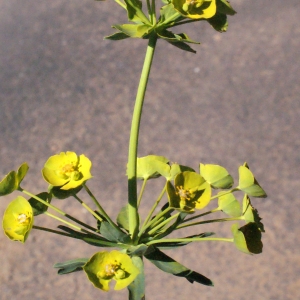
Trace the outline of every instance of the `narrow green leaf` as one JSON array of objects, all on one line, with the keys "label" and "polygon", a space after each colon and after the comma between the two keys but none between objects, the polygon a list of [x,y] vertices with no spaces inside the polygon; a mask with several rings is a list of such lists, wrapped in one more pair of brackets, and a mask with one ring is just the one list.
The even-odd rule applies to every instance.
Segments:
[{"label": "narrow green leaf", "polygon": [[131,37],[122,32],[116,32],[111,35],[105,37],[104,39],[111,40],[112,40],[116,41],[126,39]]},{"label": "narrow green leaf", "polygon": [[67,274],[78,271],[82,271],[83,270],[82,268],[89,259],[87,258],[80,258],[78,259],[71,260],[61,263],[57,263],[52,267],[60,269],[58,270],[58,274],[60,275]]},{"label": "narrow green leaf", "polygon": [[130,241],[130,236],[129,236],[120,229],[119,230],[112,226],[111,226],[109,222],[105,221],[104,221],[102,222],[101,223],[100,232],[103,237],[110,241],[115,242],[120,242],[125,243]]},{"label": "narrow green leaf", "polygon": [[213,282],[211,280],[204,276],[187,268],[176,261],[162,252],[158,249],[154,247],[153,246],[153,251],[148,254],[145,255],[146,258],[157,267],[163,271],[174,275],[177,276],[186,278],[189,282],[193,283],[194,281],[205,285],[212,286],[213,286]]}]

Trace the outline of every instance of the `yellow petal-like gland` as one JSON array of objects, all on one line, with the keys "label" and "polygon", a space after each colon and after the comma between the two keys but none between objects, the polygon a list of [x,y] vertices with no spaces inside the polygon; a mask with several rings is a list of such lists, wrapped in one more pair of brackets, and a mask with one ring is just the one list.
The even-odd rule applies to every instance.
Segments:
[{"label": "yellow petal-like gland", "polygon": [[19,241],[23,243],[25,242],[33,225],[33,212],[32,208],[29,203],[25,198],[19,196],[11,202],[8,206],[4,213],[3,221],[2,225],[6,236],[10,239],[15,241]]},{"label": "yellow petal-like gland", "polygon": [[172,5],[173,3],[174,7],[179,13],[188,18],[195,19],[208,19],[212,17],[216,14],[216,0],[172,0]]},{"label": "yellow petal-like gland", "polygon": [[107,291],[109,290],[109,282],[112,280],[116,281],[114,289],[119,290],[124,288],[128,286],[136,277],[139,273],[138,268],[134,266],[130,257],[126,254],[120,252],[116,250],[112,250],[114,251],[108,252],[104,251],[95,253],[90,259],[84,266],[83,268],[89,279],[93,284],[96,287],[102,290]]},{"label": "yellow petal-like gland", "polygon": [[73,152],[61,152],[60,154],[52,156],[48,159],[43,168],[42,173],[44,178],[50,185],[55,186],[61,187],[61,189],[66,190],[72,189],[77,187],[83,184],[87,180],[91,178],[92,176],[90,172],[91,166],[91,161],[87,157],[83,155],[77,156],[77,154]]}]

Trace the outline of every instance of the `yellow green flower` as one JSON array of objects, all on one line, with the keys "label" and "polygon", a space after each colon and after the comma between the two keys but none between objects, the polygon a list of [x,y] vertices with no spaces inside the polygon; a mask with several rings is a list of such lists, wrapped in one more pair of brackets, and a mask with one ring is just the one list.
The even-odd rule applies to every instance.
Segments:
[{"label": "yellow green flower", "polygon": [[92,176],[90,172],[91,166],[91,161],[83,154],[79,156],[74,152],[61,152],[60,154],[52,156],[48,159],[43,168],[42,173],[44,178],[50,185],[55,186],[59,186],[63,190],[67,190],[75,188],[83,184],[87,180],[91,178]]},{"label": "yellow green flower", "polygon": [[4,213],[3,222],[3,228],[5,233],[8,238],[15,241],[19,241],[23,243],[25,242],[29,234],[29,233],[33,226],[33,212],[32,208],[29,203],[25,198],[19,196],[11,202],[8,206]]},{"label": "yellow green flower", "polygon": [[126,254],[120,252],[116,250],[110,252],[104,251],[95,253],[90,259],[83,267],[83,269],[94,286],[104,291],[109,291],[109,284],[111,280],[115,280],[116,282],[114,290],[120,290],[128,286],[136,277],[139,273],[138,269],[133,263],[130,257]]},{"label": "yellow green flower", "polygon": [[208,205],[210,201],[211,195],[211,187],[209,183],[200,175],[194,172],[189,171],[185,171],[180,173],[175,177],[174,187],[169,180],[167,183],[167,190],[170,206],[171,207],[180,211],[187,212],[193,212],[197,209],[201,209]]},{"label": "yellow green flower", "polygon": [[195,19],[207,19],[213,17],[216,13],[216,0],[172,0],[174,7],[179,13],[188,18]]}]

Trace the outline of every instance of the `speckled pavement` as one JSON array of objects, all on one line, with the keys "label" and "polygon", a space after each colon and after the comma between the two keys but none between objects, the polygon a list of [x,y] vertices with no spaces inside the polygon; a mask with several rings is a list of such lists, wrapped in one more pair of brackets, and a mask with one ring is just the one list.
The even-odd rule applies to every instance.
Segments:
[{"label": "speckled pavement", "polygon": [[[222,164],[237,178],[237,167],[246,161],[268,194],[268,199],[252,199],[262,218],[267,232],[263,236],[264,249],[262,254],[251,256],[238,252],[232,244],[213,242],[194,244],[168,253],[180,262],[212,279],[216,287],[192,285],[185,280],[163,273],[146,262],[147,300],[183,299],[196,300],[293,300],[299,297],[300,280],[299,229],[300,101],[300,54],[299,0],[269,0],[259,1],[231,0],[232,5],[239,13],[230,19],[228,33],[216,33],[206,22],[184,27],[191,38],[202,41],[200,46],[195,46],[197,54],[186,53],[162,41],[158,42],[142,119],[139,156],[153,153],[165,156],[174,161],[197,168],[199,162]],[[58,152],[70,150],[86,154],[93,162],[93,177],[90,186],[108,212],[115,217],[119,208],[126,203],[126,181],[125,172],[129,131],[134,99],[146,46],[145,40],[103,41],[103,37],[112,33],[111,24],[126,21],[124,13],[113,1],[99,2],[88,0],[57,1],[17,0],[0,0],[0,173],[1,177],[25,161],[31,166],[23,186],[35,193],[45,190],[47,185],[40,176],[40,170],[48,157]],[[105,293],[95,289],[82,272],[59,277],[52,264],[79,257],[90,257],[98,249],[83,243],[33,231],[25,244],[9,241],[1,230],[0,235],[0,300],[91,300],[97,299],[118,300],[127,298],[127,291]],[[65,210],[88,221],[91,217],[74,201],[63,201],[57,204]],[[198,230],[213,231],[224,236],[230,235],[230,224],[207,225]],[[142,211],[144,215],[156,195],[154,180],[149,185]],[[36,219],[37,225],[56,227],[56,223],[43,216]],[[0,199],[0,214],[2,214],[14,194]]]}]

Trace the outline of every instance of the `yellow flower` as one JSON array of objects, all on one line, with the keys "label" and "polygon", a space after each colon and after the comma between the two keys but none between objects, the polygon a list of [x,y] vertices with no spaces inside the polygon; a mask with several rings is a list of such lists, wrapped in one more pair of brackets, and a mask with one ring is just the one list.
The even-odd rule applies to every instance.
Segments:
[{"label": "yellow flower", "polygon": [[175,178],[174,187],[169,180],[167,183],[167,190],[169,201],[170,207],[180,211],[191,213],[195,212],[195,209],[201,209],[208,205],[210,201],[211,195],[211,187],[207,181],[200,175],[194,172],[189,171],[185,171],[178,174]]},{"label": "yellow flower", "polygon": [[74,152],[61,152],[60,154],[52,156],[48,159],[43,168],[42,173],[44,178],[50,185],[55,186],[60,186],[62,190],[67,190],[75,188],[83,184],[87,180],[91,178],[92,176],[90,172],[91,166],[91,161],[85,156],[83,154],[79,156]]},{"label": "yellow flower", "polygon": [[5,233],[8,238],[15,241],[19,241],[23,243],[25,242],[33,225],[33,212],[32,208],[29,203],[25,198],[19,196],[11,202],[4,213],[3,221],[2,225]]},{"label": "yellow flower", "polygon": [[90,259],[83,267],[83,269],[94,286],[104,291],[109,291],[109,285],[110,281],[114,279],[116,282],[114,290],[120,290],[128,286],[136,277],[139,273],[138,269],[132,262],[131,258],[126,254],[120,252],[116,250],[110,252],[104,251],[95,253]]},{"label": "yellow flower", "polygon": [[197,19],[207,19],[213,17],[216,13],[216,0],[172,0],[175,9],[184,16],[188,18]]}]

